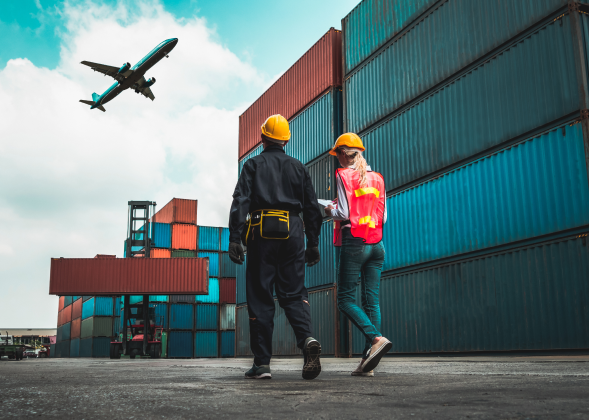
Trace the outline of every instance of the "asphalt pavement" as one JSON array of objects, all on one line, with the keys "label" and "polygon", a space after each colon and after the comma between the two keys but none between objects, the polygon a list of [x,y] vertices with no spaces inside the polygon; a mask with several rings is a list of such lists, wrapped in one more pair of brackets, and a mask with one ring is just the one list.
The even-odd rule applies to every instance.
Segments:
[{"label": "asphalt pavement", "polygon": [[306,418],[421,419],[474,419],[487,418],[510,419],[584,419],[589,417],[588,356],[530,356],[410,357],[388,357],[381,362],[374,377],[351,377],[350,372],[358,364],[358,359],[322,358],[323,372],[315,381],[301,380],[302,358],[272,359],[272,380],[245,380],[242,375],[251,365],[251,359],[119,359],[34,359],[15,361],[4,359],[0,360],[0,418],[56,418],[89,419],[137,418],[146,419],[175,418]]}]

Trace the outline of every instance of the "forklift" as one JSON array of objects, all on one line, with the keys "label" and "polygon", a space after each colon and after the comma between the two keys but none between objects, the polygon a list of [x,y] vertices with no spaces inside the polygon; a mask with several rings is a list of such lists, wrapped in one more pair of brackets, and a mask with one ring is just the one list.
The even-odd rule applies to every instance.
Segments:
[{"label": "forklift", "polygon": [[[111,341],[110,346],[110,359],[120,359],[122,355],[129,356],[130,359],[134,359],[138,356],[147,356],[153,358],[161,358],[162,350],[162,341],[163,321],[155,318],[155,308],[149,308],[149,295],[143,295],[142,303],[130,304],[130,295],[123,295],[123,328],[118,341]],[[129,213],[127,232],[126,251],[126,258],[150,258],[153,234],[150,219],[155,212],[156,203],[148,201],[128,201]]]}]

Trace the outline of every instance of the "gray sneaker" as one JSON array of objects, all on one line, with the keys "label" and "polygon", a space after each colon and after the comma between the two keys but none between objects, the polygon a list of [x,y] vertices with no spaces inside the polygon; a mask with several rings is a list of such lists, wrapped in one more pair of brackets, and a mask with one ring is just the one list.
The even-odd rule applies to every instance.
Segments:
[{"label": "gray sneaker", "polygon": [[256,366],[254,363],[252,367],[249,371],[248,370],[245,374],[245,378],[248,379],[271,379],[271,372],[270,367],[271,366],[267,365]]},{"label": "gray sneaker", "polygon": [[321,372],[321,365],[320,361],[321,347],[320,343],[312,337],[308,337],[305,342],[303,349],[304,360],[304,364],[302,374],[303,379],[310,380],[315,379]]},{"label": "gray sneaker", "polygon": [[355,370],[351,372],[351,376],[356,376],[373,377],[374,375],[374,371],[372,370],[368,372],[363,372],[362,368],[363,362],[364,364],[364,359],[362,359],[358,366]]}]

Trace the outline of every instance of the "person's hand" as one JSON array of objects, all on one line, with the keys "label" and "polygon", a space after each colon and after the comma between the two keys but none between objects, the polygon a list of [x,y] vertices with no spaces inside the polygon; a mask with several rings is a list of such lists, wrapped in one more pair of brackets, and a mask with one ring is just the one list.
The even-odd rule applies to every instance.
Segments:
[{"label": "person's hand", "polygon": [[307,266],[310,267],[316,264],[320,261],[320,253],[318,248],[317,246],[315,247],[307,248],[305,252],[305,263],[307,263]]},{"label": "person's hand", "polygon": [[244,260],[244,252],[241,245],[240,244],[231,242],[229,245],[229,256],[232,262],[236,263],[234,264],[242,265]]},{"label": "person's hand", "polygon": [[331,210],[335,208],[331,205],[328,205],[328,206],[324,208],[324,213],[325,211],[326,216],[331,216]]}]

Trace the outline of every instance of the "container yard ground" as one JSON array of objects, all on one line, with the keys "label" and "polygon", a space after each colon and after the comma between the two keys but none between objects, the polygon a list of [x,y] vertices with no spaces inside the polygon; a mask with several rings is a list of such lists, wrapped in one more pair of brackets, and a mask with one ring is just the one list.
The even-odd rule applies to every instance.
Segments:
[{"label": "container yard ground", "polygon": [[252,359],[135,359],[33,359],[17,362],[3,359],[0,364],[3,379],[0,383],[0,417],[28,418],[33,417],[89,419],[96,418],[307,418],[454,418],[588,418],[588,356],[493,356],[385,358],[374,378],[351,377],[349,372],[355,367],[356,359],[323,359],[323,372],[316,381],[303,381],[300,376],[301,358],[273,359],[273,379],[269,381],[243,380],[243,373],[250,365]]}]

